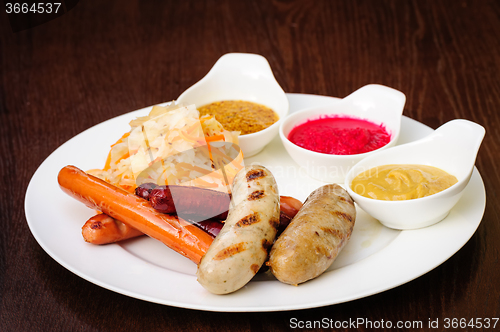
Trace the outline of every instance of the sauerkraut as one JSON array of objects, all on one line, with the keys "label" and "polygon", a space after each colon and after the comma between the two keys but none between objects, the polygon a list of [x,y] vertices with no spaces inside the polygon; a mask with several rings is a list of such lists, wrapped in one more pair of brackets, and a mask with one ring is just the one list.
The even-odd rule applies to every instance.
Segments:
[{"label": "sauerkraut", "polygon": [[130,122],[131,130],[123,135],[116,143],[112,145],[103,169],[95,169],[88,172],[108,182],[131,192],[142,183],[151,182],[161,185],[183,185],[214,189],[227,192],[237,171],[243,167],[243,155],[238,146],[238,132],[231,132],[224,129],[222,125],[210,116],[200,117],[198,111],[194,105],[186,106],[178,106],[173,103],[167,106],[154,106],[148,116],[136,118]]}]

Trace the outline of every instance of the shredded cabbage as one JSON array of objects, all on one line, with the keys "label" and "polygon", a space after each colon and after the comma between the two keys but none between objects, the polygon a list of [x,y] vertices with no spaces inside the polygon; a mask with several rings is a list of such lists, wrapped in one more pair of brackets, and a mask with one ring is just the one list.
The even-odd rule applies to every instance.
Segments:
[{"label": "shredded cabbage", "polygon": [[203,187],[228,192],[233,179],[236,174],[243,166],[243,154],[237,145],[239,132],[232,132],[225,130],[221,124],[212,116],[200,117],[195,105],[179,106],[173,103],[167,106],[154,106],[147,116],[136,118],[129,123],[131,130],[123,135],[116,143],[112,145],[104,168],[89,170],[88,172],[108,182],[131,192],[140,184],[148,182],[153,182],[159,185],[181,185]]}]

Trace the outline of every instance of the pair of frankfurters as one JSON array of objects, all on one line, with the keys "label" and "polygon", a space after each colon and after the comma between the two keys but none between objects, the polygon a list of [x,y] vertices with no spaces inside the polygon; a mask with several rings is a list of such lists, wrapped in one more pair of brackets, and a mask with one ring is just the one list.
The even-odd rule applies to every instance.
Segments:
[{"label": "pair of frankfurters", "polygon": [[[136,188],[135,193],[138,196],[150,202],[152,207],[158,212],[170,214],[176,214],[181,218],[195,223],[215,238],[221,226],[219,220],[226,219],[230,198],[228,194],[222,192],[200,188],[181,186],[157,186],[151,183],[146,183]],[[99,214],[92,217],[86,222],[82,228],[82,234],[86,242],[94,244],[107,244],[116,242],[139,236],[144,234],[136,229],[120,221],[103,214]]]},{"label": "pair of frankfurters", "polygon": [[59,172],[58,181],[61,188],[64,192],[93,209],[100,211],[113,219],[121,221],[128,226],[162,242],[169,247],[197,263],[206,252],[214,238],[198,227],[176,216],[161,213],[155,210],[148,201],[102,180],[86,173],[73,166],[66,166]]}]

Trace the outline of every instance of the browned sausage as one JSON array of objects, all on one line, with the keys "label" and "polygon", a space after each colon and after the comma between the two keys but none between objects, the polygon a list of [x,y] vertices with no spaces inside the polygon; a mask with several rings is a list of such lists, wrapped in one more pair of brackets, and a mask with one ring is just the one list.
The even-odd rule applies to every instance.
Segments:
[{"label": "browned sausage", "polygon": [[259,270],[268,256],[268,249],[272,244],[275,238],[279,224],[279,196],[276,182],[270,171],[263,166],[253,165],[242,168],[235,177],[233,181],[233,195],[229,215],[221,231],[198,266],[197,279],[204,288],[215,294],[226,294],[236,291],[248,283]]},{"label": "browned sausage", "polygon": [[351,236],[355,221],[356,213],[353,201],[347,192],[341,187],[335,184],[331,184],[319,188],[311,193],[302,207],[285,230],[273,245],[267,265],[278,280],[288,284],[296,285],[316,277],[323,273],[333,262]]},{"label": "browned sausage", "polygon": [[149,195],[149,199],[153,208],[160,212],[173,214],[174,213],[182,217],[187,217],[198,220],[203,220],[216,217],[217,219],[224,220],[227,218],[227,212],[229,208],[230,199],[230,195],[226,193],[204,188],[173,185],[167,186],[159,186],[153,189]]}]

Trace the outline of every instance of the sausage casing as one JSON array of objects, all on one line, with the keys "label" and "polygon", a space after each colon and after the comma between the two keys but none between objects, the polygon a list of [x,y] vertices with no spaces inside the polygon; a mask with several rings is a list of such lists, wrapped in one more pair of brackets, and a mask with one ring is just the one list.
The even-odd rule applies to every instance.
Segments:
[{"label": "sausage casing", "polygon": [[230,195],[226,193],[214,190],[203,188],[174,185],[159,186],[152,190],[149,196],[149,199],[153,207],[158,211],[164,213],[175,213],[180,217],[196,221],[200,221],[212,218],[223,220],[227,219],[227,213],[230,203]]},{"label": "sausage casing", "polygon": [[273,275],[279,280],[284,283],[295,285],[317,277],[330,267],[350,237],[355,223],[356,212],[353,200],[343,188],[335,184],[330,184],[319,188],[311,193],[302,207],[285,230],[275,242],[270,253],[270,258],[268,264]]},{"label": "sausage casing", "polygon": [[228,216],[222,229],[202,259],[198,267],[197,276],[201,285],[211,292],[217,294],[225,294],[233,292],[241,288],[253,278],[267,258],[269,249],[275,239],[279,223],[280,209],[278,188],[275,179],[269,170],[262,166],[246,166],[234,177],[232,192],[232,198]]}]

